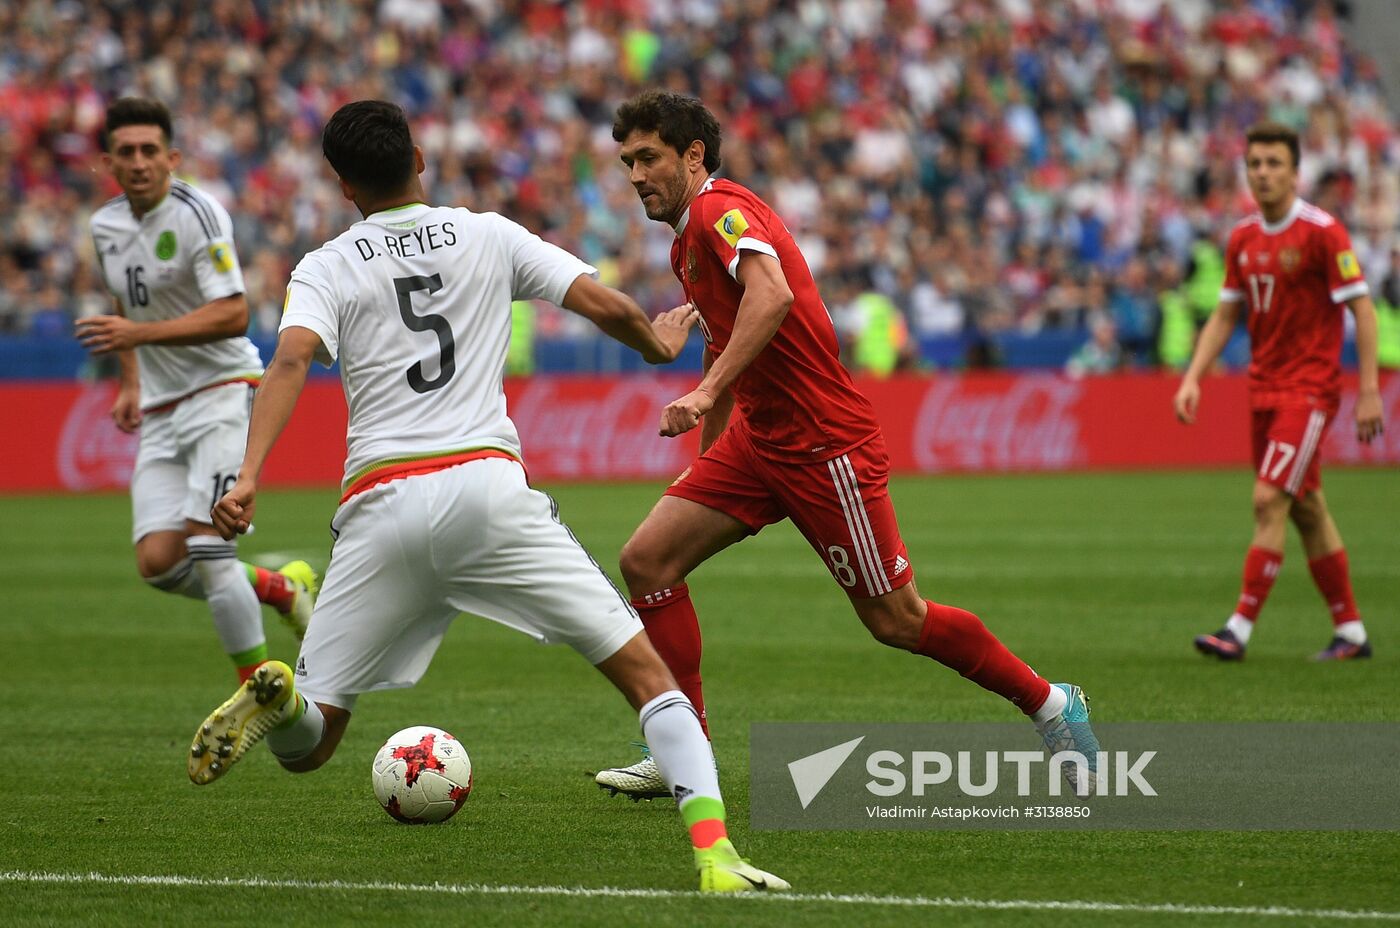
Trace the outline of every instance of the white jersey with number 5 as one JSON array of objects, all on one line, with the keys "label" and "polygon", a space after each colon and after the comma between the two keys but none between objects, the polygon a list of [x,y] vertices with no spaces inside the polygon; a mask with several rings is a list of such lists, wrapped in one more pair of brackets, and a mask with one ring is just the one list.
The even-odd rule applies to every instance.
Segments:
[{"label": "white jersey with number 5", "polygon": [[317,358],[328,366],[338,359],[349,413],[345,489],[381,468],[477,450],[497,450],[520,458],[519,434],[507,414],[502,382],[510,333],[511,301],[541,298],[559,304],[572,283],[584,274],[596,275],[593,267],[498,214],[415,204],[372,214],[329,243],[306,255],[292,273],[280,329],[297,326],[312,330],[323,344]]}]

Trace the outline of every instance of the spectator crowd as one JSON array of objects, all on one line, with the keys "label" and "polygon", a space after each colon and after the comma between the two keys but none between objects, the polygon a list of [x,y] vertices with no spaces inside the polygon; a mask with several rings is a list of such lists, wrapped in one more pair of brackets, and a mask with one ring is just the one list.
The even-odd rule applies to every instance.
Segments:
[{"label": "spectator crowd", "polygon": [[[797,237],[847,346],[874,369],[928,365],[925,344],[957,344],[957,363],[995,363],[999,335],[1082,332],[1091,371],[1106,365],[1181,365],[1223,274],[1220,251],[1233,223],[1252,209],[1240,166],[1244,128],[1267,117],[1301,130],[1303,194],[1347,222],[1374,291],[1395,303],[1400,296],[1400,142],[1373,63],[1350,49],[1332,0],[583,0],[286,0],[20,0],[0,5],[0,331],[71,337],[72,319],[109,308],[86,231],[90,212],[117,191],[99,164],[103,107],[120,94],[152,95],[171,105],[185,175],[231,209],[257,335],[275,332],[286,280],[297,259],[356,220],[319,155],[319,130],[339,104],[371,96],[403,104],[428,161],[425,186],[434,201],[502,212],[589,261],[653,312],[682,299],[669,268],[670,230],[647,221],[618,161],[609,130],[615,105],[640,88],[659,85],[701,97],[724,126],[723,173],[768,198]],[[575,318],[542,306],[530,316],[536,337],[591,337]],[[863,337],[892,343],[872,351]]]}]

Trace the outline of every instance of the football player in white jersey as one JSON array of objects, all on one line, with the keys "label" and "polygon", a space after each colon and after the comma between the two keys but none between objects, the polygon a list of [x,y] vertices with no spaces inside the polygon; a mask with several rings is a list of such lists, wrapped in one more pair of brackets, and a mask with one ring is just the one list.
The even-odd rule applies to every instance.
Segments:
[{"label": "football player in white jersey", "polygon": [[233,539],[252,519],[260,469],[295,405],[312,361],[339,362],[350,417],[342,503],[331,524],[336,537],[329,569],[295,669],[272,660],[204,721],[192,743],[188,772],[195,784],[211,783],[265,736],[280,764],[294,772],[314,770],[331,758],[361,692],[411,686],[420,679],[452,620],[463,611],[487,617],[544,641],[570,644],[613,682],[640,714],[640,725],[689,831],[702,892],[788,889],[787,883],[744,862],[729,841],[712,753],[692,706],[650,644],[635,611],[562,523],[551,498],[529,486],[502,386],[513,300],[547,299],[587,318],[652,363],[668,363],[679,353],[698,314],[687,303],[650,322],[633,300],[595,281],[595,269],[498,214],[427,205],[419,176],[425,166],[402,111],[392,103],[361,101],[340,108],[323,131],[323,152],[364,220],[302,259],[291,278],[275,356],[256,394],[243,466],[213,515],[223,537]]},{"label": "football player in white jersey", "polygon": [[104,280],[114,296],[115,313],[79,320],[76,331],[94,355],[116,354],[122,381],[111,415],[120,429],[142,433],[132,480],[133,536],[139,573],[154,588],[207,601],[220,641],[244,680],[268,657],[258,600],[276,607],[299,638],[309,618],[317,576],[305,562],[295,561],[277,572],[239,562],[235,545],[218,537],[209,515],[214,502],[233,484],[245,442],[250,391],[264,371],[257,349],[246,337],[248,310],[228,214],[218,202],[173,176],[181,156],[171,145],[171,121],[167,107],[155,100],[123,97],[107,109],[104,162],[124,193],[94,212],[90,225]]}]

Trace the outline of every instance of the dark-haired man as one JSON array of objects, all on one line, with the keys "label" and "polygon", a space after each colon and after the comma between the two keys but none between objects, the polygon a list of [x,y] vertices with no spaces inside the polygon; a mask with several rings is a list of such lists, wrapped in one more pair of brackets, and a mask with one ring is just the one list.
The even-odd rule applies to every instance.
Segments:
[{"label": "dark-haired man", "polygon": [[[930,657],[1012,702],[1033,721],[1050,751],[1078,751],[1087,763],[1062,767],[1073,790],[1091,790],[1098,748],[1079,686],[1047,683],[999,642],[973,613],[921,598],[887,490],[889,460],[873,409],[839,361],[836,334],[805,261],[781,220],[751,190],[713,175],[720,165],[720,126],[699,100],[668,92],[650,90],[620,107],[612,133],[647,216],[676,230],[671,266],[701,318],[706,345],[704,376],[694,390],[668,404],[661,414],[660,434],[673,437],[700,426],[702,454],[667,490],[621,551],[621,571],[652,641],[703,718],[700,631],[685,579],[702,561],[770,524],[789,518],[818,553],[873,637],[885,644]],[[661,795],[650,757],[639,763],[598,773],[599,786],[637,798]]]},{"label": "dark-haired man", "polygon": [[695,320],[692,306],[681,306],[650,321],[632,299],[595,281],[595,269],[500,215],[427,205],[419,177],[425,166],[401,109],[389,103],[362,100],[340,108],[324,129],[322,151],[364,220],[300,261],[289,286],[277,351],[255,398],[246,456],[236,482],[215,508],[215,521],[226,539],[246,529],[253,515],[259,471],[295,404],[312,360],[339,361],[349,409],[344,494],[332,523],[337,542],[294,674],[284,663],[271,662],[205,720],[193,742],[188,773],[198,785],[216,780],[264,735],[281,765],[294,772],[316,769],[335,752],[360,693],[416,684],[454,618],[463,611],[490,618],[539,639],[570,644],[620,689],[636,710],[691,837],[702,892],[787,889],[787,883],[742,861],[728,838],[713,759],[695,711],[647,640],[637,615],[561,522],[551,498],[529,487],[502,386],[513,300],[548,299],[580,314],[654,364],[674,360]]},{"label": "dark-haired man", "polygon": [[122,377],[111,415],[119,429],[140,432],[139,450],[131,481],[133,536],[139,573],[153,588],[207,601],[220,642],[243,680],[268,657],[258,600],[274,606],[299,638],[309,618],[317,577],[305,561],[294,561],[276,572],[238,561],[236,545],[219,538],[211,523],[210,508],[234,480],[246,437],[249,395],[264,369],[256,348],[245,336],[249,312],[228,214],[216,200],[173,176],[182,159],[171,143],[171,117],[162,102],[140,98],[121,98],[107,108],[103,162],[124,192],[93,213],[91,230],[104,281],[114,296],[115,313],[79,320],[76,331],[85,346],[95,355],[116,354]]},{"label": "dark-haired man", "polygon": [[1362,271],[1343,224],[1297,196],[1300,145],[1296,133],[1284,125],[1263,122],[1246,133],[1245,174],[1259,211],[1236,224],[1226,250],[1226,276],[1215,312],[1203,328],[1191,362],[1173,401],[1180,421],[1194,423],[1200,400],[1200,379],[1220,354],[1246,305],[1251,347],[1249,386],[1252,421],[1254,535],[1245,559],[1243,585],[1234,611],[1220,631],[1195,638],[1198,651],[1227,661],[1242,660],[1256,621],[1281,567],[1288,520],[1298,528],[1314,582],[1330,610],[1334,627],[1331,641],[1314,660],[1342,660],[1371,657],[1372,650],[1353,595],[1346,551],[1322,492],[1318,450],[1339,408],[1341,385],[1340,358],[1346,305],[1355,316],[1360,382],[1354,417],[1359,440],[1369,443],[1384,427],[1377,368],[1377,318]]}]

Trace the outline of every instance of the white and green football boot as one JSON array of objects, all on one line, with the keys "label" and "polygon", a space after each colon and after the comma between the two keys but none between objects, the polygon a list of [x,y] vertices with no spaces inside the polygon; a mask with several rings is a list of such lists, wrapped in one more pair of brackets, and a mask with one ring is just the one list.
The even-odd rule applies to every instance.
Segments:
[{"label": "white and green football boot", "polygon": [[291,668],[281,661],[268,661],[259,666],[234,694],[207,717],[194,736],[188,761],[188,774],[195,785],[206,785],[221,777],[273,728],[290,718],[297,707]]},{"label": "white and green football boot", "polygon": [[660,774],[659,769],[646,744],[639,742],[633,742],[643,753],[643,759],[629,766],[601,770],[594,776],[597,785],[614,796],[621,794],[635,801],[672,797],[670,791]]},{"label": "white and green football boot", "polygon": [[792,889],[789,883],[773,874],[754,867],[746,859],[741,858],[729,839],[723,837],[710,848],[694,850],[699,879],[699,892],[704,893],[726,893],[782,891]]},{"label": "white and green football boot", "polygon": [[1099,743],[1090,725],[1088,699],[1079,686],[1063,683],[1052,684],[1066,695],[1067,703],[1061,714],[1038,728],[1050,757],[1061,751],[1076,751],[1086,758],[1089,777],[1084,783],[1080,782],[1080,766],[1074,763],[1061,764],[1061,771],[1073,794],[1080,797],[1093,795],[1098,785],[1097,755],[1100,749]]}]

